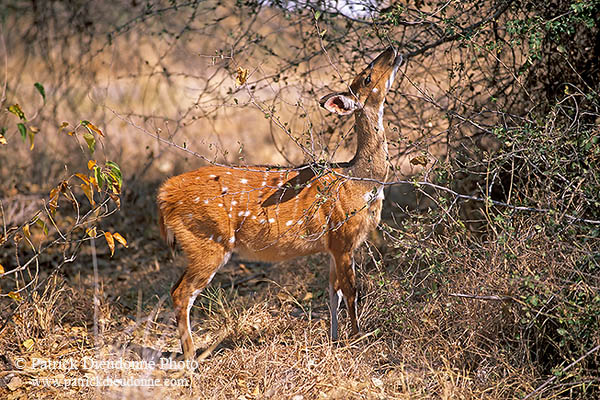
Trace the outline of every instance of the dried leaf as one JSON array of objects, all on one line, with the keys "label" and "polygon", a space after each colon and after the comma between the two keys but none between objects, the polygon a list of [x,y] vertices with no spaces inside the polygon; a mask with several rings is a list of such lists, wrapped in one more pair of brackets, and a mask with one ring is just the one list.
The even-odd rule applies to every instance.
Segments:
[{"label": "dried leaf", "polygon": [[248,74],[248,70],[241,67],[238,67],[237,70],[236,81],[236,85],[240,86],[247,82]]},{"label": "dried leaf", "polygon": [[100,129],[90,122],[86,120],[81,121],[81,123],[90,131],[90,133],[94,132],[103,137],[104,137],[104,135],[102,131]]},{"label": "dried leaf", "polygon": [[116,240],[122,245],[127,248],[128,247],[126,239],[117,232],[113,233],[114,240]]},{"label": "dried leaf", "polygon": [[35,343],[33,339],[26,339],[22,344],[26,351],[30,351],[32,350]]},{"label": "dried leaf", "polygon": [[7,388],[11,391],[15,391],[21,387],[23,386],[23,380],[18,376],[14,376],[7,385]]},{"label": "dried leaf", "polygon": [[7,144],[7,140],[6,139],[2,133],[0,133],[0,143],[1,145],[5,145]]},{"label": "dried leaf", "polygon": [[114,202],[119,209],[121,204],[120,201],[120,197],[118,195],[111,193],[107,193]]},{"label": "dried leaf", "polygon": [[31,235],[30,232],[29,224],[28,226],[27,224],[23,226],[23,231],[26,237],[29,238],[30,238]]},{"label": "dried leaf", "polygon": [[104,235],[108,245],[111,251],[111,258],[114,254],[115,246],[113,235],[109,232],[105,232]]},{"label": "dried leaf", "polygon": [[307,292],[303,298],[302,301],[308,301],[312,299],[313,299],[313,295],[312,292]]},{"label": "dried leaf", "polygon": [[24,113],[21,108],[19,104],[15,104],[13,105],[8,107],[7,110],[12,113],[18,117],[22,120],[25,121],[27,120]]},{"label": "dried leaf", "polygon": [[92,185],[88,183],[89,184],[80,184],[80,186],[85,194],[89,201],[92,206],[96,204],[95,203],[93,196],[93,190]]},{"label": "dried leaf", "polygon": [[70,124],[67,122],[62,122],[60,126],[59,125],[59,130],[61,130],[68,126]]},{"label": "dried leaf", "polygon": [[8,293],[8,296],[12,299],[17,302],[21,302],[23,300],[19,293],[17,293],[12,291]]},{"label": "dried leaf", "polygon": [[86,228],[86,234],[91,237],[96,237],[97,233],[96,231],[96,227]]},{"label": "dried leaf", "polygon": [[0,274],[4,274],[5,272],[5,270],[3,266],[2,265],[1,263],[0,265]]},{"label": "dried leaf", "polygon": [[427,166],[428,160],[427,156],[423,155],[419,156],[418,156],[411,159],[410,162],[413,165],[420,165],[424,167]]}]

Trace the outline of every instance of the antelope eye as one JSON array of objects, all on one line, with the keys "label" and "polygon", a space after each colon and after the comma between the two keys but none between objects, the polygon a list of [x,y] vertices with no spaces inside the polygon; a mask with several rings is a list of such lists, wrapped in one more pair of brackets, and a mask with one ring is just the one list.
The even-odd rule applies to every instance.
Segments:
[{"label": "antelope eye", "polygon": [[369,85],[371,82],[371,75],[369,74],[364,80],[365,85]]}]

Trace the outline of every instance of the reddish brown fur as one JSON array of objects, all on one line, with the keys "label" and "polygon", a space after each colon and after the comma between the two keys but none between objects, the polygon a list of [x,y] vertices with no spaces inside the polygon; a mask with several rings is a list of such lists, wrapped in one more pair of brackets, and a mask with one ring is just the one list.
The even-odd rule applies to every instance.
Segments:
[{"label": "reddish brown fur", "polygon": [[[330,296],[332,323],[332,337],[337,339],[337,309],[341,293],[346,301],[353,333],[358,333],[356,310],[356,286],[352,255],[368,234],[379,222],[382,204],[381,187],[376,181],[385,180],[387,172],[386,157],[387,153],[381,118],[384,98],[389,86],[388,78],[392,80],[399,63],[395,50],[389,49],[355,79],[351,87],[353,93],[332,94],[323,99],[324,108],[345,114],[355,111],[358,146],[356,157],[345,166],[327,170],[320,166],[321,174],[317,172],[317,166],[286,169],[262,167],[230,167],[208,166],[170,178],[161,186],[158,196],[160,230],[163,237],[172,245],[175,237],[187,256],[188,267],[173,289],[172,294],[183,349],[186,358],[193,358],[193,345],[189,323],[189,309],[199,291],[207,285],[218,268],[225,263],[233,250],[245,258],[275,262],[309,254],[328,252],[333,257],[330,272]],[[373,76],[368,85],[363,81],[367,73]],[[368,180],[356,180],[349,177],[360,177]]]}]

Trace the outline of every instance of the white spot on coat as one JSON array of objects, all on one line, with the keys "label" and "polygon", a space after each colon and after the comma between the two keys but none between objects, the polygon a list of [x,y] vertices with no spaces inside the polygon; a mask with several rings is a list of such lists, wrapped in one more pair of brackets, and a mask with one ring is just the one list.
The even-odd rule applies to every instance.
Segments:
[{"label": "white spot on coat", "polygon": [[289,220],[286,222],[286,226],[291,226],[294,222],[293,220]]},{"label": "white spot on coat", "polygon": [[275,221],[275,219],[273,218],[269,218],[268,222],[269,220],[269,223],[274,223]]},{"label": "white spot on coat", "polygon": [[242,179],[239,181],[243,184],[247,184],[248,182],[248,180],[246,179]]},{"label": "white spot on coat", "polygon": [[198,203],[200,201],[200,197],[196,197],[194,200],[194,203]]}]

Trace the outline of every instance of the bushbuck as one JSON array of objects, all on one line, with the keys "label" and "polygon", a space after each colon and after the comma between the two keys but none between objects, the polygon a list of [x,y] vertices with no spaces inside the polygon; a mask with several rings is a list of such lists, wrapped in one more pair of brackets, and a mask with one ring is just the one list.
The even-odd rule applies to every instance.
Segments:
[{"label": "bushbuck", "polygon": [[237,252],[241,257],[260,261],[275,262],[326,251],[331,257],[329,273],[330,331],[332,340],[338,339],[338,308],[344,298],[354,335],[358,333],[356,280],[353,253],[380,221],[383,198],[383,185],[388,173],[388,153],[383,121],[385,97],[390,89],[402,60],[396,49],[390,46],[356,76],[346,92],[328,94],[320,100],[320,106],[341,116],[354,113],[357,139],[356,155],[347,163],[329,165],[313,164],[290,168],[261,166],[245,167],[208,166],[170,178],[162,184],[158,193],[159,223],[162,236],[172,248],[178,241],[187,258],[187,267],[171,291],[184,357],[189,360],[195,357],[189,318],[190,309],[201,290],[208,285],[219,268],[227,262],[232,252]]}]

